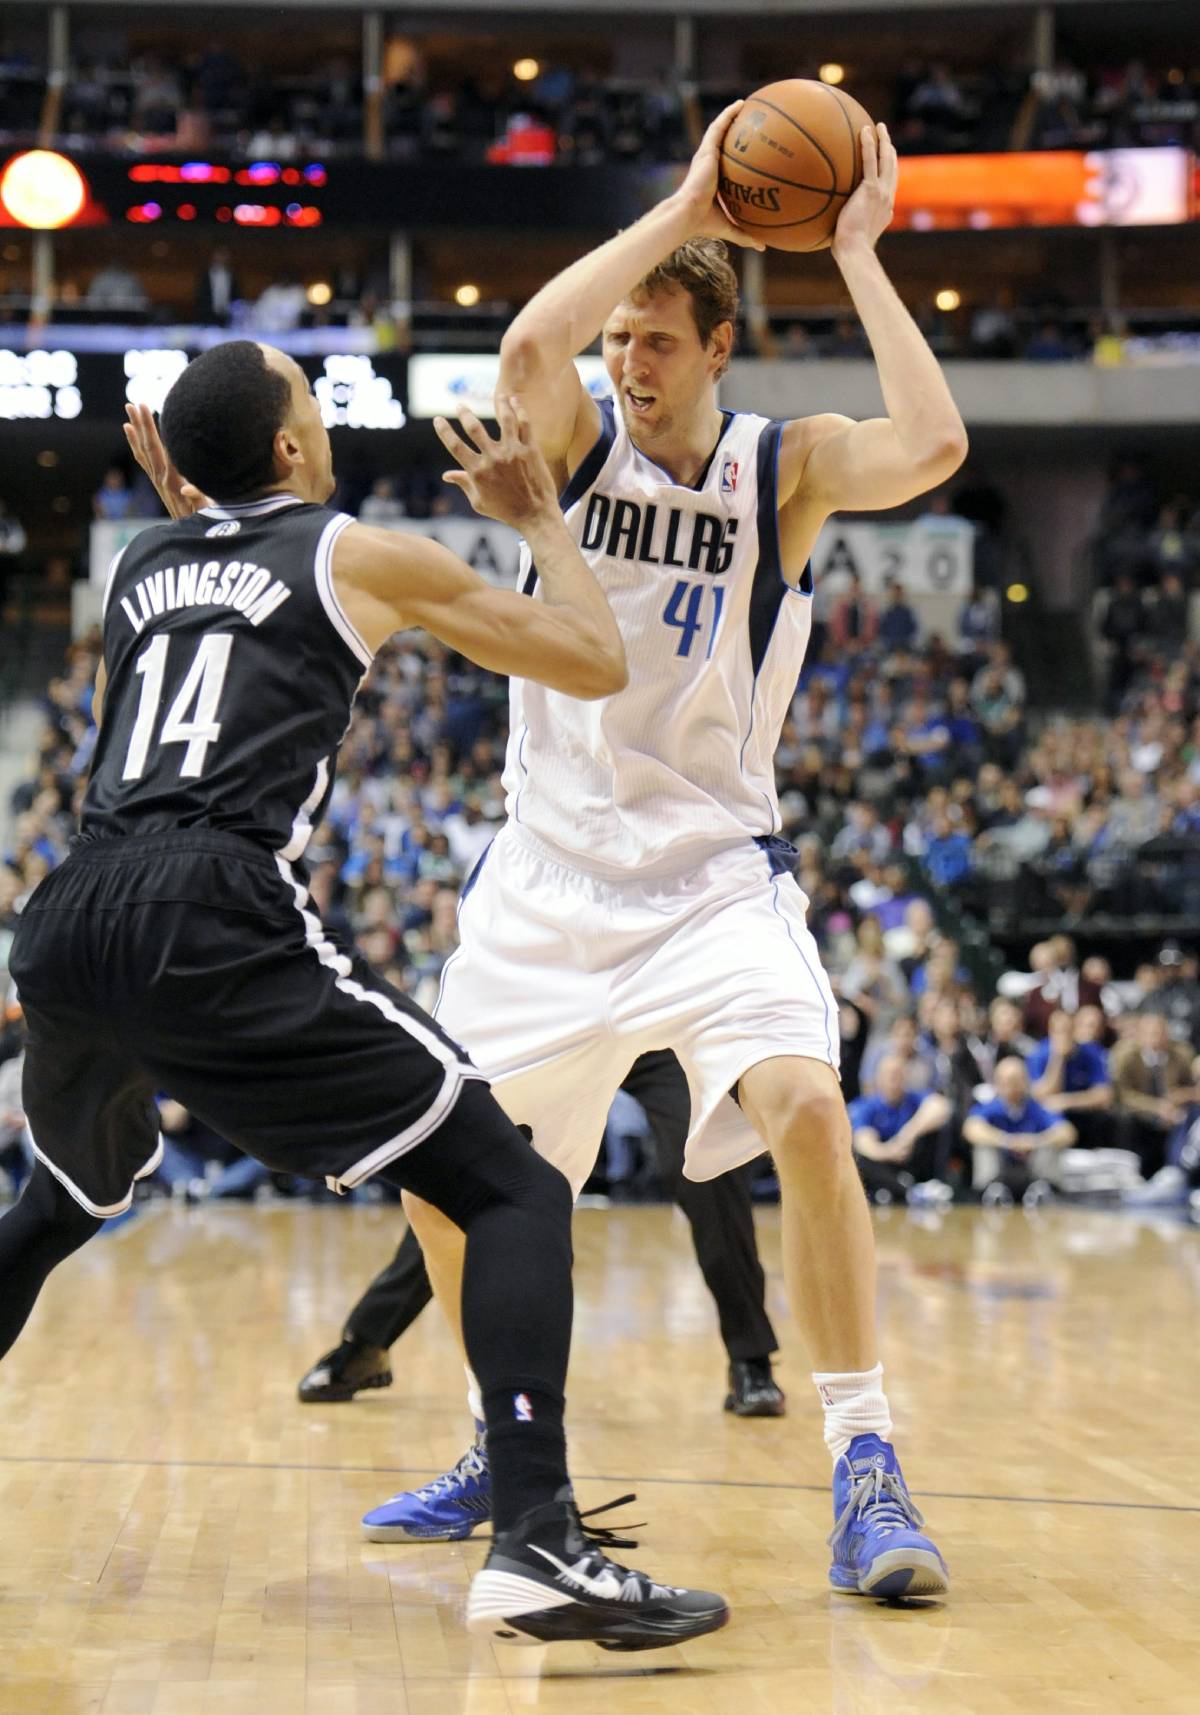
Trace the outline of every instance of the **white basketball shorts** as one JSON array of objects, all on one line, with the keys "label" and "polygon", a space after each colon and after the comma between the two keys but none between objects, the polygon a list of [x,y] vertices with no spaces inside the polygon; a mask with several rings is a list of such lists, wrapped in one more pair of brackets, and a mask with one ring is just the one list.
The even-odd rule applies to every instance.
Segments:
[{"label": "white basketball shorts", "polygon": [[673,1048],[688,1078],[692,1109],[684,1172],[692,1179],[707,1180],[757,1156],[764,1146],[729,1095],[745,1072],[767,1057],[802,1056],[838,1067],[838,1010],[806,921],[807,899],[790,873],[773,873],[773,859],[753,840],[715,855],[697,869],[664,879],[604,881],[566,866],[515,824],[508,823],[485,854],[459,902],[460,946],[446,963],[435,1016],[439,1025],[463,1045],[514,1122],[531,1126],[535,1148],[563,1172],[577,1195],[597,1160],[610,1103],[635,1058],[652,1049]]}]

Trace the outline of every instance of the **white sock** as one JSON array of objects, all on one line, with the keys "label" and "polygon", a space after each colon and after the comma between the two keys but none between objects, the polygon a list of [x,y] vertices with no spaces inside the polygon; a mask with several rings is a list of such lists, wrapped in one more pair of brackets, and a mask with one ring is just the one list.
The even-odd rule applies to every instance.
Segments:
[{"label": "white sock", "polygon": [[812,1378],[821,1398],[824,1411],[824,1440],[835,1462],[846,1452],[852,1439],[861,1434],[872,1433],[884,1440],[890,1439],[892,1425],[887,1400],[882,1388],[883,1366],[880,1362],[870,1372],[814,1373]]},{"label": "white sock", "polygon": [[464,1365],[468,1386],[468,1406],[476,1425],[482,1424],[484,1420],[484,1411],[480,1387],[477,1378],[469,1365]]}]

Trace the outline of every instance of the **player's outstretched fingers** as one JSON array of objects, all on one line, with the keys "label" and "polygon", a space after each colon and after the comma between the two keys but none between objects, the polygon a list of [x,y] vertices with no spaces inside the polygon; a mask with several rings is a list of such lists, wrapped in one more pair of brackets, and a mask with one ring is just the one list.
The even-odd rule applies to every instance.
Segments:
[{"label": "player's outstretched fingers", "polygon": [[459,411],[459,424],[468,436],[472,445],[486,450],[494,444],[494,439],[481,420],[466,406]]},{"label": "player's outstretched fingers", "polygon": [[495,397],[496,420],[500,431],[501,445],[511,445],[512,441],[520,442],[519,424],[511,395],[497,393]]},{"label": "player's outstretched fingers", "polygon": [[[435,432],[445,448],[456,461],[465,469],[469,470],[479,463],[482,456],[477,447],[465,441],[460,437],[447,419],[438,415],[433,421]],[[471,414],[464,412],[459,415],[464,428],[468,427],[466,419]]]}]

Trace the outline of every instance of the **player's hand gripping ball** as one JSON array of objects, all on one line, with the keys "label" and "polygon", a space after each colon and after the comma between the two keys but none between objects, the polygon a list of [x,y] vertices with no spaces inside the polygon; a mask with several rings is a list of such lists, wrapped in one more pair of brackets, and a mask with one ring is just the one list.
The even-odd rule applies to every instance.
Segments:
[{"label": "player's hand gripping ball", "polygon": [[[745,233],[779,250],[803,252],[829,247],[843,210],[866,176],[877,180],[884,166],[883,151],[891,153],[891,190],[894,195],[894,153],[882,130],[872,159],[864,163],[862,129],[874,125],[866,110],[844,91],[814,80],[792,79],[768,84],[748,97],[728,127],[720,147],[719,202],[732,222]],[[869,240],[872,244],[887,224],[886,219]]]}]

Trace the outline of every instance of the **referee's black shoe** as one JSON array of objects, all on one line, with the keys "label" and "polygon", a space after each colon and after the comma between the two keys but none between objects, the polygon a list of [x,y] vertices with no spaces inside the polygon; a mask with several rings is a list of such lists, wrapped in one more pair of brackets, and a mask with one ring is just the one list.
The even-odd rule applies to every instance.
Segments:
[{"label": "referee's black shoe", "polygon": [[731,1360],[729,1368],[729,1391],[724,1403],[725,1410],[741,1417],[783,1417],[786,1413],[786,1396],[773,1378],[770,1358],[765,1357],[749,1360]]},{"label": "referee's black shoe", "polygon": [[474,1635],[525,1646],[560,1641],[592,1641],[609,1650],[636,1651],[667,1647],[719,1629],[728,1622],[729,1610],[723,1598],[713,1593],[658,1584],[650,1575],[614,1563],[585,1532],[568,1488],[557,1499],[525,1514],[512,1529],[495,1538],[483,1568],[472,1580],[467,1605],[467,1627]]},{"label": "referee's black shoe", "polygon": [[321,1357],[301,1380],[298,1389],[299,1400],[303,1403],[331,1403],[349,1401],[361,1390],[391,1387],[393,1379],[387,1350],[348,1338],[343,1339],[339,1346]]}]

